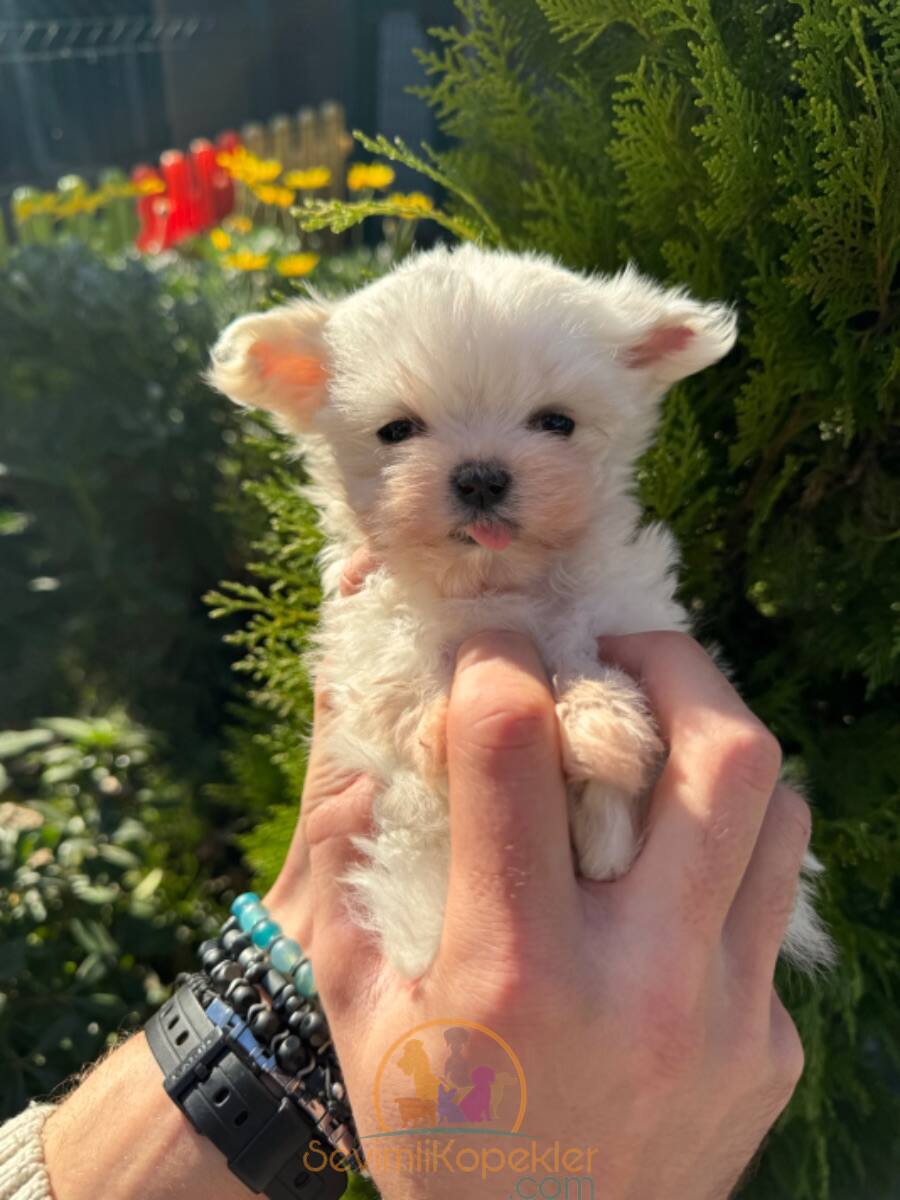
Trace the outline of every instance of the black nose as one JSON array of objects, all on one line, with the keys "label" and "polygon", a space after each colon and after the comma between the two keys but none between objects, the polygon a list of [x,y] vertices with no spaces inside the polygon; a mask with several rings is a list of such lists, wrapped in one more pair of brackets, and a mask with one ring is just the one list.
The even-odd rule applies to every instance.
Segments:
[{"label": "black nose", "polygon": [[497,462],[466,462],[457,467],[451,476],[451,484],[454,494],[468,509],[482,512],[487,511],[496,506],[508,492],[511,481],[511,474]]}]

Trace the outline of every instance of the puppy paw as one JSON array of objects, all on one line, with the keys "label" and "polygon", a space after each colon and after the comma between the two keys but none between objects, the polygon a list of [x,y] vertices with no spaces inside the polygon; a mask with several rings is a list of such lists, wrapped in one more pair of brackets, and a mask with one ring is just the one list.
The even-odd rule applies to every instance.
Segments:
[{"label": "puppy paw", "polygon": [[638,797],[648,789],[663,757],[663,746],[657,734],[642,694],[634,684],[623,676],[603,680],[579,679],[565,688],[556,706],[559,720],[563,770],[571,781],[597,780],[625,796]]},{"label": "puppy paw", "polygon": [[416,729],[416,746],[414,751],[417,769],[426,782],[433,783],[447,774],[447,736],[446,732],[448,704],[448,696],[441,694],[427,706]]},{"label": "puppy paw", "polygon": [[639,848],[638,807],[634,801],[618,791],[598,782],[589,782],[579,796],[571,802],[570,815],[571,835],[580,874],[589,880],[611,880],[625,874],[630,867]]}]

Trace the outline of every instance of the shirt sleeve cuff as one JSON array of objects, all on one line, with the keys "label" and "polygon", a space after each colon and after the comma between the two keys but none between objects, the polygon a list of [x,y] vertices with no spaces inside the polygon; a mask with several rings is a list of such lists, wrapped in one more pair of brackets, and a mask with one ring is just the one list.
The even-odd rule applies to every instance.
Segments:
[{"label": "shirt sleeve cuff", "polygon": [[33,1103],[18,1116],[0,1125],[0,1200],[52,1200],[52,1193],[43,1153],[42,1132],[45,1121],[56,1105]]}]

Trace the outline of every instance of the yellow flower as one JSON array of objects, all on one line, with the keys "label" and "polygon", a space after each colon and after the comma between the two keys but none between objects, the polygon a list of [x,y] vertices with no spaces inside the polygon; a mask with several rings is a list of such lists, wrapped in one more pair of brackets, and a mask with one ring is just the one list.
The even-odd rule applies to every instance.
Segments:
[{"label": "yellow flower", "polygon": [[268,183],[278,178],[283,169],[283,164],[276,159],[262,160],[254,157],[250,168],[254,178],[254,182],[263,183]]},{"label": "yellow flower", "polygon": [[159,194],[165,191],[165,185],[161,179],[151,177],[147,177],[139,181],[135,186],[137,194],[142,195],[150,195]]},{"label": "yellow flower", "polygon": [[303,170],[295,170],[287,173],[283,179],[283,183],[288,187],[301,190],[314,190],[326,187],[331,181],[333,172],[327,167],[316,167]]},{"label": "yellow flower", "polygon": [[287,277],[297,277],[309,274],[315,267],[319,260],[319,256],[311,253],[299,253],[280,257],[276,260],[275,269],[281,275]]},{"label": "yellow flower", "polygon": [[408,194],[398,193],[391,193],[387,198],[387,202],[394,204],[412,213],[429,214],[434,208],[432,199],[427,195],[421,192],[413,192]]},{"label": "yellow flower", "polygon": [[231,231],[238,234],[246,234],[250,232],[253,227],[252,221],[248,217],[238,214],[233,214],[226,218],[223,224]]},{"label": "yellow flower", "polygon": [[250,186],[275,180],[280,174],[283,168],[281,162],[275,159],[262,160],[243,147],[238,147],[232,152],[220,152],[216,160],[232,177]]},{"label": "yellow flower", "polygon": [[389,166],[380,163],[364,164],[358,163],[350,167],[347,176],[347,186],[350,191],[355,191],[386,188],[394,181],[395,173]]},{"label": "yellow flower", "polygon": [[376,163],[369,166],[369,187],[376,189],[381,189],[386,188],[394,182],[395,177],[395,173],[393,169],[385,164]]},{"label": "yellow flower", "polygon": [[219,228],[215,228],[210,232],[209,237],[212,244],[217,251],[227,251],[231,246],[232,240],[229,234],[223,229]]},{"label": "yellow flower", "polygon": [[266,204],[274,205],[283,208],[287,208],[294,202],[295,192],[289,188],[271,185],[256,186],[252,190],[259,200]]},{"label": "yellow flower", "polygon": [[224,257],[223,262],[227,266],[240,271],[252,271],[264,269],[269,264],[269,256],[265,254],[259,254],[246,250],[241,250]]},{"label": "yellow flower", "polygon": [[230,172],[233,166],[238,160],[240,156],[241,147],[237,147],[233,152],[221,151],[216,155],[216,163],[226,170]]}]

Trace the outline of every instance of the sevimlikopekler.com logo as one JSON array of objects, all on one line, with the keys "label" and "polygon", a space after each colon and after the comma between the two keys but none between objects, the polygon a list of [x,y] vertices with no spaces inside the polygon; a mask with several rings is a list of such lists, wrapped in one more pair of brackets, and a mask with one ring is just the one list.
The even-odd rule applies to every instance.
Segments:
[{"label": "sevimlikopekler.com logo", "polygon": [[[521,1062],[511,1046],[492,1029],[463,1019],[435,1019],[410,1029],[386,1050],[376,1073],[371,1096],[376,1128],[361,1132],[362,1160],[341,1163],[349,1169],[369,1168],[381,1179],[392,1173],[410,1176],[444,1174],[464,1185],[467,1179],[496,1180],[499,1195],[524,1200],[594,1200],[595,1147],[574,1145],[559,1139],[549,1144],[530,1137],[526,1129],[527,1085]],[[315,1169],[318,1152],[320,1168],[327,1162],[324,1150],[311,1144],[306,1169]]]}]

